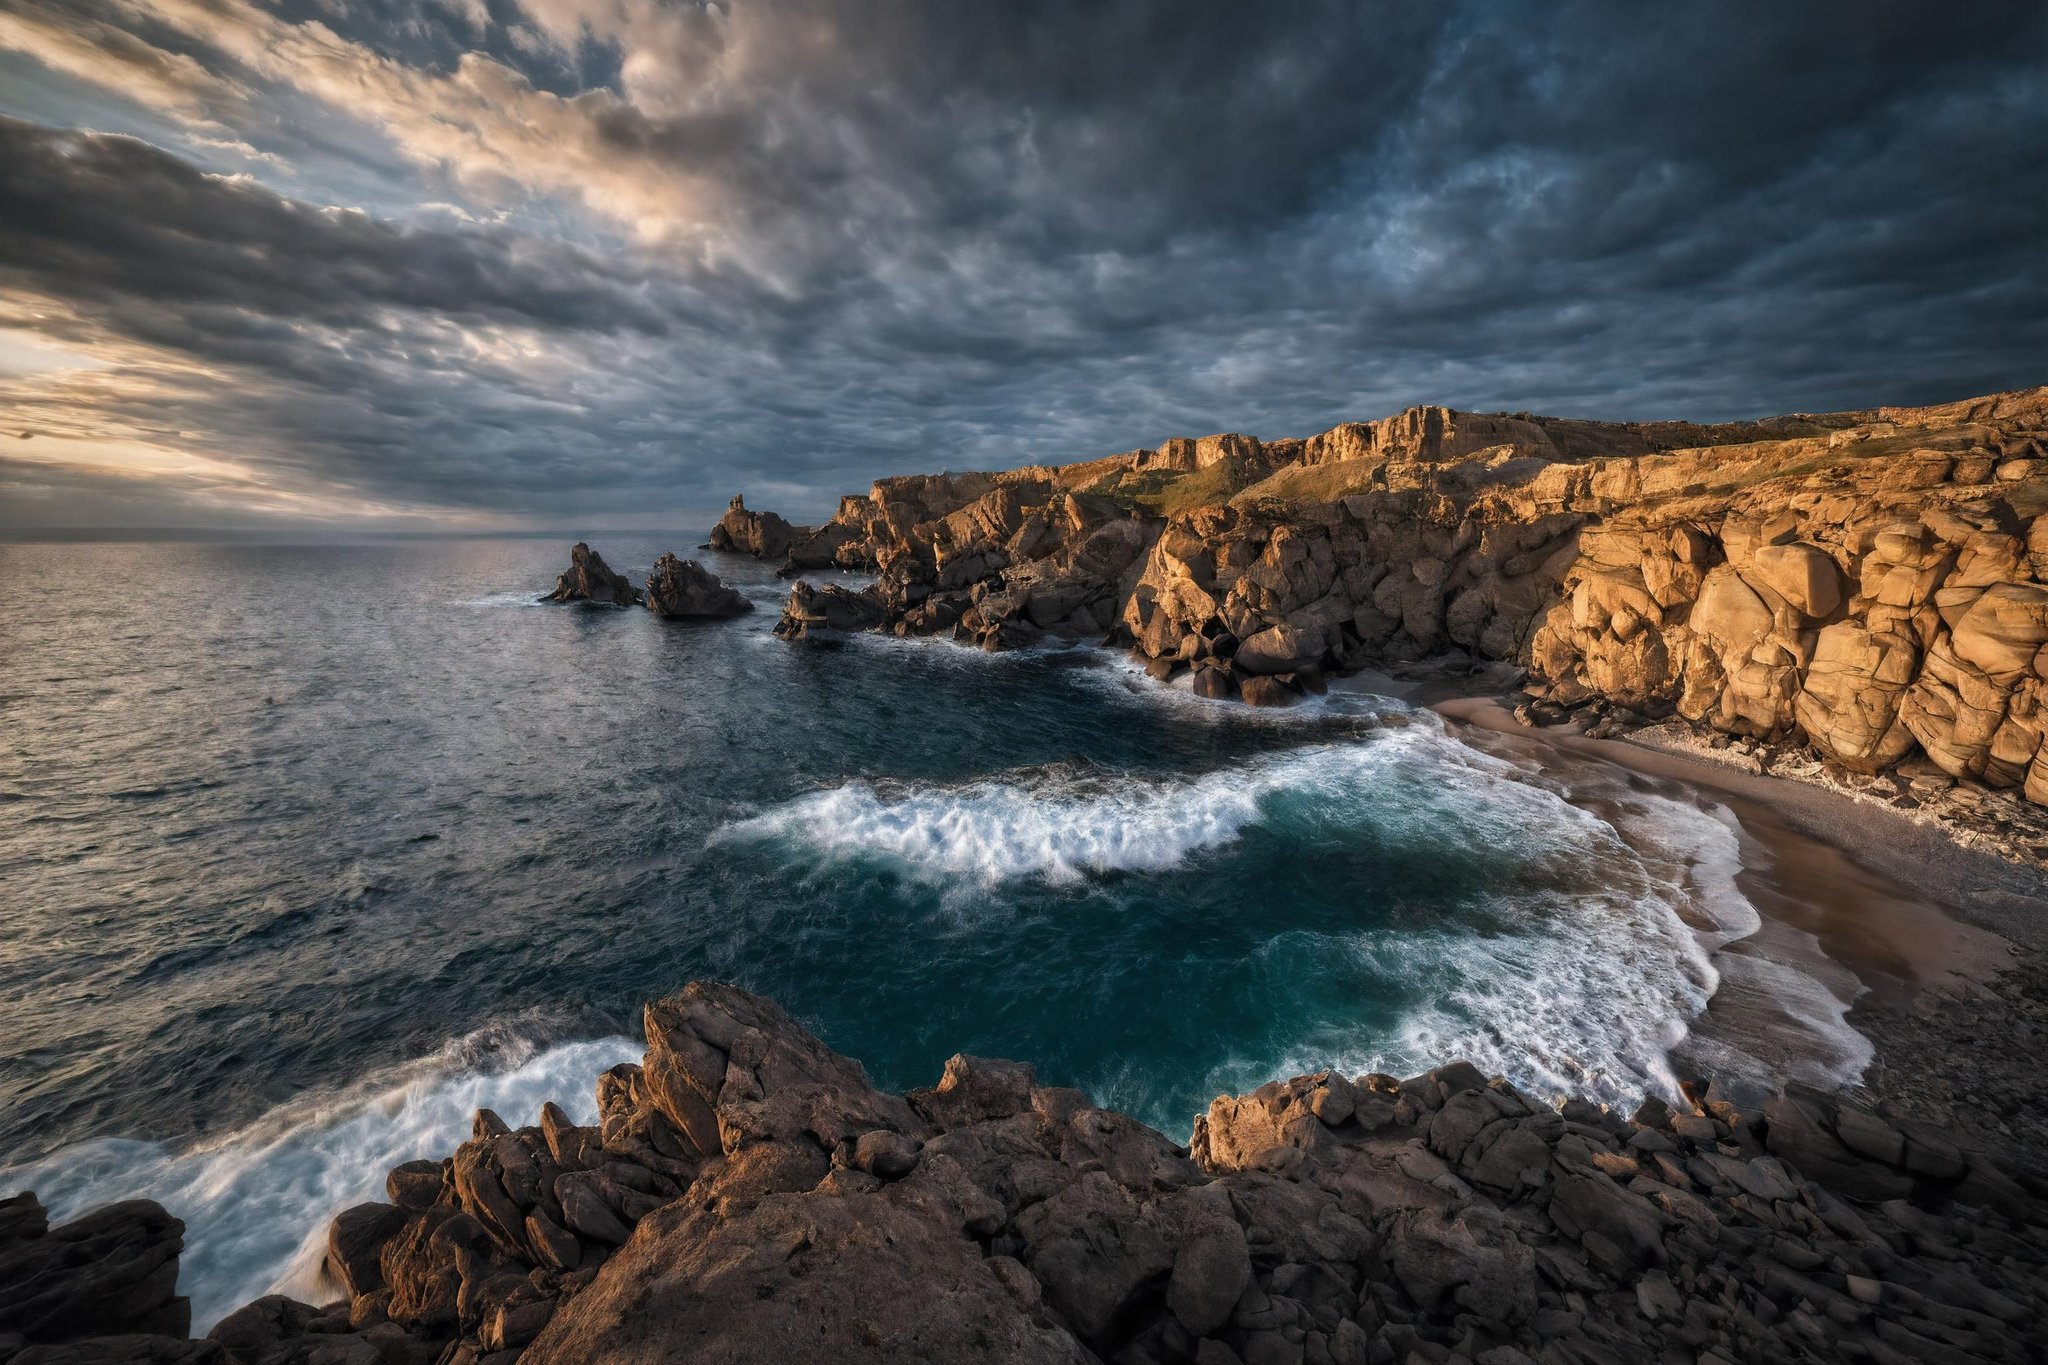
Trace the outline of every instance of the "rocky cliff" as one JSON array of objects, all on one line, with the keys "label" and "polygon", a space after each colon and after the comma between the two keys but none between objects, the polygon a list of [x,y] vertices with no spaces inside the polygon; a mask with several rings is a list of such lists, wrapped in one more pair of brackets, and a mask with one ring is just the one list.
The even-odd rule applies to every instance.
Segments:
[{"label": "rocky cliff", "polygon": [[1925,774],[2048,801],[2048,388],[1939,406],[1791,416],[1744,424],[1608,423],[1423,408],[1293,441],[1222,434],[1071,465],[880,480],[866,496],[846,498],[824,535],[833,564],[871,568],[879,580],[863,592],[798,585],[777,632],[791,639],[828,627],[946,635],[998,649],[1057,635],[1127,646],[1162,680],[1186,673],[1200,695],[1286,705],[1336,671],[1430,658],[1506,661],[1524,668],[1536,720],[1593,707],[1627,722],[1676,715],[1720,735],[1807,749],[1845,772]]},{"label": "rocky cliff", "polygon": [[[599,1125],[579,1128],[549,1105],[535,1127],[512,1129],[486,1110],[456,1153],[394,1169],[385,1202],[352,1207],[332,1222],[326,1262],[341,1297],[325,1307],[263,1298],[187,1343],[163,1270],[179,1229],[152,1206],[125,1206],[46,1232],[31,1199],[0,1205],[0,1359],[18,1365],[82,1362],[621,1365],[643,1362],[1193,1362],[1197,1365],[1574,1365],[1578,1362],[2026,1361],[2039,1359],[2048,1295],[2048,1174],[2011,1155],[1964,1147],[1940,1130],[1802,1091],[1745,1114],[1708,1092],[1677,1109],[1649,1099],[1630,1117],[1580,1101],[1546,1103],[1458,1062],[1410,1079],[1317,1073],[1213,1102],[1186,1148],[1013,1062],[954,1056],[934,1087],[889,1095],[764,998],[700,982],[646,1008],[646,1058],[598,1078]],[[137,1251],[107,1234],[132,1225]]]}]

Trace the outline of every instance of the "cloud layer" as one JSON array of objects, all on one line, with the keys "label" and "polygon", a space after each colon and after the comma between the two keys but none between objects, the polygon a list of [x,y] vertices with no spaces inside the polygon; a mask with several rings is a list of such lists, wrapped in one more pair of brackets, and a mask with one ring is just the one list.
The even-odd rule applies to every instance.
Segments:
[{"label": "cloud layer", "polygon": [[1722,417],[1959,396],[2048,379],[2048,267],[2037,210],[2048,198],[2048,12],[2029,6],[1723,4],[1706,7],[1155,3],[859,6],[789,0],[280,0],[0,0],[0,205],[0,426],[0,525],[216,524],[275,517],[481,525],[695,524],[736,488],[804,514],[883,472],[1077,458],[1222,428],[1294,435],[1421,401],[1611,416]]}]

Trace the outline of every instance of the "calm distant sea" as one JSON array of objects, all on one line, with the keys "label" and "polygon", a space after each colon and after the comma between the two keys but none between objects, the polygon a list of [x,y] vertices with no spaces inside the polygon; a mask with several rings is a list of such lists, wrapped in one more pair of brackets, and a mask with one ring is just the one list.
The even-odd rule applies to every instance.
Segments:
[{"label": "calm distant sea", "polygon": [[[457,540],[341,547],[126,544],[0,546],[0,1168],[0,1185],[37,1185],[61,1210],[120,1192],[158,1196],[191,1221],[185,1276],[202,1320],[307,1270],[306,1237],[330,1209],[375,1194],[390,1163],[452,1149],[478,1102],[523,1123],[551,1096],[589,1114],[596,1071],[635,1055],[639,1003],[703,975],[766,991],[891,1088],[930,1083],[953,1051],[1018,1057],[1181,1138],[1211,1096],[1325,1065],[1404,1072],[1461,1054],[1540,1086],[1622,1095],[1669,1085],[1663,1055],[1714,988],[1704,931],[1743,929],[1732,830],[1697,805],[1636,791],[1600,794],[1479,752],[1398,702],[1352,693],[1284,714],[1200,703],[1093,649],[993,656],[934,641],[788,646],[769,636],[784,585],[753,561],[711,558],[759,607],[749,618],[708,625],[663,622],[647,612],[536,605],[567,558],[565,543]],[[612,564],[634,575],[698,537],[599,540]]]}]

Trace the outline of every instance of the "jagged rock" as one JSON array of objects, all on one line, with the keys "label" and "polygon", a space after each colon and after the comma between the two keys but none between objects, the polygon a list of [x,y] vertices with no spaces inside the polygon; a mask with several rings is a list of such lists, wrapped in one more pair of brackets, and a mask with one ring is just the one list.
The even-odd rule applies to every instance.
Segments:
[{"label": "jagged rock", "polygon": [[571,567],[559,577],[555,589],[540,600],[550,602],[586,602],[609,605],[630,606],[640,603],[641,596],[628,579],[610,569],[601,556],[584,542],[577,542],[571,549]]},{"label": "jagged rock", "polygon": [[[23,1349],[16,1361],[218,1361],[224,1345],[241,1365],[428,1365],[432,1361],[590,1365],[678,1360],[1295,1361],[1661,1359],[1680,1341],[1689,1360],[2031,1359],[2048,1296],[2047,1183],[1925,1125],[1799,1087],[1750,1116],[1693,1089],[1684,1101],[1647,1100],[1630,1120],[1579,1099],[1554,1108],[1462,1062],[1406,1079],[1317,1072],[1213,1102],[1187,1148],[1070,1090],[1040,1086],[1028,1065],[956,1056],[934,1087],[890,1096],[769,1001],[730,986],[697,983],[647,1008],[647,1058],[599,1078],[600,1128],[577,1128],[558,1109],[516,1131],[485,1111],[451,1163],[455,1179],[393,1181],[431,1204],[350,1209],[329,1235],[354,1297],[325,1309],[269,1297],[224,1318],[210,1344],[140,1336]],[[0,1257],[46,1242],[31,1203],[0,1204]],[[580,1241],[569,1231],[586,1200],[605,1211],[607,1238]],[[497,1198],[528,1213],[509,1241],[484,1222]],[[383,1235],[374,1289],[362,1256]],[[0,1306],[21,1298],[0,1278]]]},{"label": "jagged rock", "polygon": [[852,532],[837,520],[822,527],[795,526],[773,512],[753,512],[745,507],[742,495],[736,495],[708,539],[708,548],[782,561],[782,573],[835,566],[852,568],[865,566],[866,556],[854,543]]},{"label": "jagged rock", "polygon": [[[823,629],[942,634],[992,650],[1027,645],[1052,635],[1126,645],[1149,675],[1208,698],[1287,706],[1331,672],[1459,654],[1525,667],[1536,720],[1598,700],[1650,717],[1676,715],[1717,734],[1814,747],[1829,763],[1875,774],[1923,752],[1949,774],[2048,804],[2048,539],[2033,490],[2048,422],[2048,388],[1933,407],[1800,416],[1732,424],[1602,423],[1424,408],[1290,442],[1217,435],[1060,467],[881,480],[834,516],[831,562],[872,564],[881,577],[862,593],[797,586],[776,633],[793,640]],[[1162,518],[1145,515],[1157,488],[1199,479],[1207,498]],[[1986,449],[2021,450],[2013,480],[1992,482]]]},{"label": "jagged rock", "polygon": [[752,555],[759,558],[781,559],[797,535],[797,528],[775,513],[751,511],[745,507],[743,495],[735,495],[731,500],[728,509],[710,534],[709,543],[711,549]]},{"label": "jagged rock", "polygon": [[727,618],[750,612],[754,607],[740,592],[726,584],[695,560],[678,560],[673,554],[663,553],[649,572],[645,593],[646,607],[664,617],[672,619]]},{"label": "jagged rock", "polygon": [[178,1256],[183,1244],[184,1224],[151,1200],[124,1201],[99,1207],[56,1227],[38,1229],[40,1206],[30,1201],[13,1205],[13,1234],[0,1249],[0,1333],[16,1333],[33,1343],[59,1343],[83,1338],[127,1334],[185,1337],[191,1323],[189,1302],[176,1294]]},{"label": "jagged rock", "polygon": [[774,631],[778,638],[793,640],[806,638],[820,631],[843,632],[873,629],[886,619],[887,609],[872,588],[855,592],[833,583],[817,586],[801,581],[794,585]]}]

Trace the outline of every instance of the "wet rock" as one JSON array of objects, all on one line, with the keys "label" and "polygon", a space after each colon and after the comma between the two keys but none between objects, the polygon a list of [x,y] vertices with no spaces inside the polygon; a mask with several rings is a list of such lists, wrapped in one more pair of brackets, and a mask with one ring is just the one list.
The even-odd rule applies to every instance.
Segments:
[{"label": "wet rock", "polygon": [[1268,708],[1292,706],[1301,700],[1301,693],[1290,681],[1279,676],[1253,675],[1239,681],[1239,699],[1249,706]]},{"label": "wet rock", "polygon": [[389,1204],[370,1203],[351,1207],[335,1217],[330,1224],[326,1256],[327,1267],[351,1298],[372,1293],[384,1287],[380,1258],[385,1244],[407,1221],[407,1211]]},{"label": "wet rock", "polygon": [[138,1200],[107,1204],[60,1225],[36,1233],[36,1206],[16,1204],[12,1219],[17,1235],[0,1246],[0,1333],[17,1333],[31,1343],[56,1343],[85,1337],[130,1334],[185,1337],[190,1323],[189,1301],[176,1295],[178,1263],[185,1225],[153,1201]]},{"label": "wet rock", "polygon": [[[2048,1293],[2041,1173],[2006,1174],[1986,1153],[1907,1117],[1796,1087],[1755,1116],[1692,1084],[1681,1107],[1645,1101],[1632,1121],[1582,1100],[1556,1108],[1460,1062],[1412,1077],[1304,1075],[1212,1102],[1186,1148],[1075,1091],[1037,1085],[1030,1067],[959,1055],[931,1088],[890,1096],[771,1002],[730,986],[697,983],[647,1008],[647,1057],[599,1079],[600,1128],[577,1128],[559,1110],[518,1131],[483,1113],[443,1184],[414,1169],[436,1202],[349,1209],[329,1232],[338,1270],[361,1293],[327,1310],[270,1297],[223,1319],[211,1344],[142,1335],[62,1345],[0,1339],[21,1360],[181,1361],[229,1346],[240,1365],[427,1365],[434,1361],[575,1365],[656,1360],[1345,1361],[1783,1360],[2032,1359]],[[19,1199],[0,1206],[0,1263],[58,1237]],[[524,1212],[513,1239],[489,1225],[497,1200]],[[15,1311],[15,1285],[0,1279],[0,1307]]]},{"label": "wet rock", "polygon": [[640,602],[641,596],[628,579],[612,570],[598,553],[582,541],[571,548],[571,567],[559,577],[554,590],[540,600],[548,602],[584,602],[606,605],[631,606]]},{"label": "wet rock", "polygon": [[753,609],[751,602],[695,560],[679,560],[672,554],[664,553],[655,563],[648,575],[645,597],[647,607],[662,617],[670,619],[711,619],[728,618],[748,613]]}]

